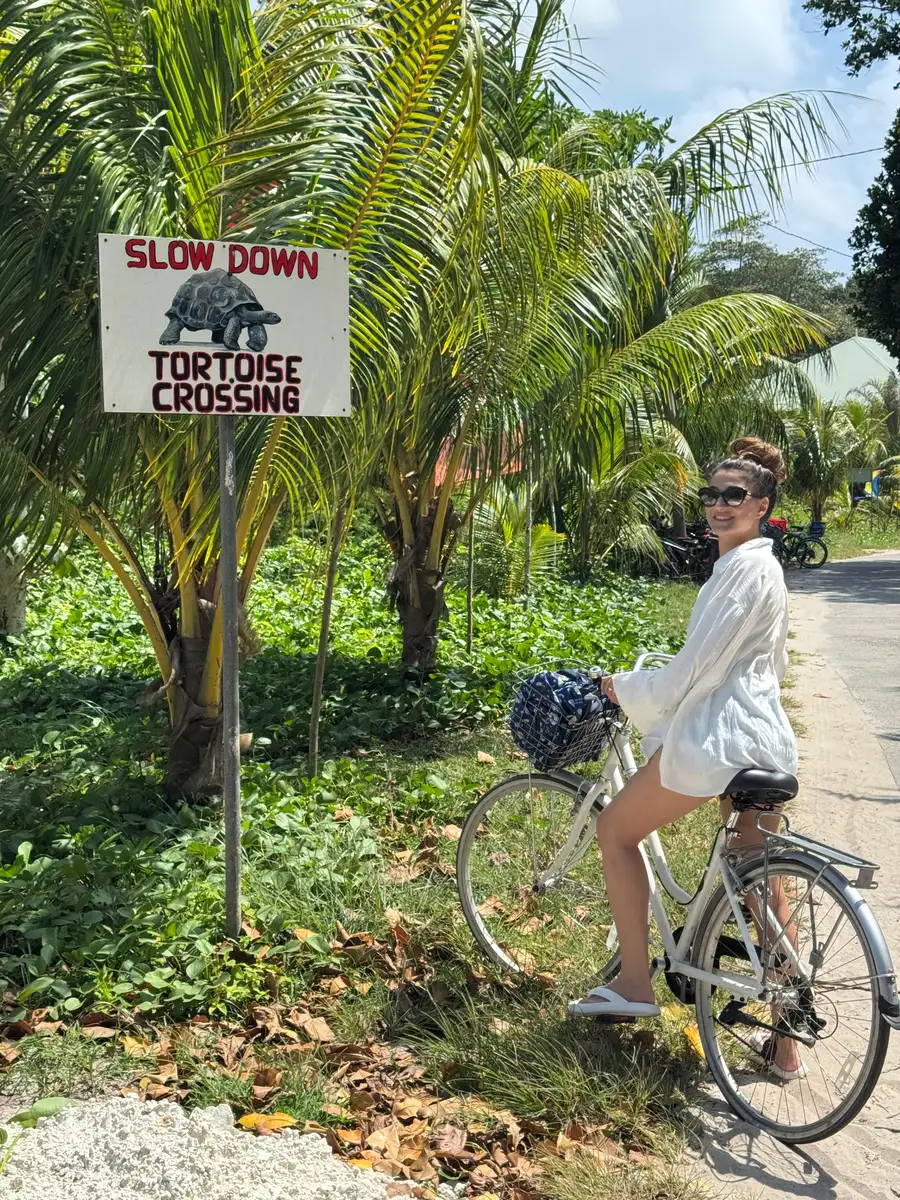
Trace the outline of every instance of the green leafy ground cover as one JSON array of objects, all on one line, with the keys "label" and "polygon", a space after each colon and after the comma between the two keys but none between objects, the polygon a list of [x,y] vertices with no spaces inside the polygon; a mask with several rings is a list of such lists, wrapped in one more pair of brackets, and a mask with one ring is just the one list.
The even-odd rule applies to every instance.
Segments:
[{"label": "green leafy ground cover", "polygon": [[[266,648],[243,669],[243,724],[256,738],[243,778],[248,915],[276,943],[293,924],[317,927],[323,936],[360,903],[392,898],[380,844],[387,827],[396,841],[413,840],[424,825],[460,821],[481,789],[509,768],[504,733],[497,726],[519,669],[555,661],[608,663],[633,658],[639,646],[669,646],[672,637],[653,620],[654,590],[647,584],[610,577],[585,588],[552,583],[527,613],[519,603],[476,598],[474,653],[464,654],[464,596],[454,594],[440,671],[425,681],[394,665],[399,645],[394,620],[383,601],[384,563],[368,545],[348,551],[336,598],[334,646],[322,734],[327,757],[316,780],[303,777],[319,597],[303,572],[309,546],[297,541],[274,551],[261,580],[251,618]],[[27,637],[0,661],[0,719],[3,729],[0,786],[0,974],[24,1006],[49,1005],[53,1019],[89,1004],[126,1004],[149,1013],[165,1007],[178,1017],[200,1006],[221,1013],[252,998],[258,982],[217,951],[223,867],[218,813],[165,800],[160,787],[164,715],[141,706],[152,663],[137,620],[117,584],[84,559],[71,577],[34,588]],[[496,751],[497,767],[477,761],[476,748]]]}]

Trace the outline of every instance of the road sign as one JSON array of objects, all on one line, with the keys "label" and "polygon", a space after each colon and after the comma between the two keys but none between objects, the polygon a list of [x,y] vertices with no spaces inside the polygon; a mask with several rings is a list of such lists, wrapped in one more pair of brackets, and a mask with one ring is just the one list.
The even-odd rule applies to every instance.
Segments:
[{"label": "road sign", "polygon": [[109,412],[139,412],[165,415],[346,416],[350,415],[349,312],[349,257],[346,252],[290,246],[104,234],[99,237],[100,293],[104,409]]}]

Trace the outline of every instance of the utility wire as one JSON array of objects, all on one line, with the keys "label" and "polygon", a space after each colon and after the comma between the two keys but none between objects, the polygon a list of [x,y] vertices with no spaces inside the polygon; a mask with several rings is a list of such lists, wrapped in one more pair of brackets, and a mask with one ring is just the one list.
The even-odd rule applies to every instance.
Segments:
[{"label": "utility wire", "polygon": [[764,225],[784,235],[807,243],[820,249],[834,254],[852,259],[854,255],[817,242],[803,236],[781,228],[769,222],[763,222]]},{"label": "utility wire", "polygon": [[767,169],[763,168],[756,168],[749,170],[747,174],[768,174],[776,170],[785,170],[797,167],[808,166],[831,161],[875,153],[880,153],[884,151],[883,145],[861,150],[830,155],[817,158],[796,161]]}]

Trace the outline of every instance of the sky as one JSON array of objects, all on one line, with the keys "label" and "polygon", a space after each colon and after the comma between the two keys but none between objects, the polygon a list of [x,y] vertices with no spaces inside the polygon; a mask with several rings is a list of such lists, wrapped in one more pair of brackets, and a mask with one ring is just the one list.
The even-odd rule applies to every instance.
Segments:
[{"label": "sky", "polygon": [[[773,93],[810,89],[850,93],[832,98],[847,130],[834,123],[835,154],[881,147],[900,102],[900,91],[893,90],[900,77],[897,61],[882,63],[855,78],[845,72],[840,31],[824,34],[817,14],[804,13],[801,0],[571,0],[571,18],[581,38],[581,53],[603,73],[596,86],[580,89],[581,100],[588,106],[625,110],[639,107],[651,115],[674,118],[672,133],[679,141],[723,111]],[[834,249],[825,255],[829,268],[845,273],[852,267],[847,243],[868,188],[881,166],[880,151],[819,164],[813,179],[799,172],[783,211],[770,219],[783,229]],[[770,239],[784,249],[807,246],[806,242],[768,229]]]}]

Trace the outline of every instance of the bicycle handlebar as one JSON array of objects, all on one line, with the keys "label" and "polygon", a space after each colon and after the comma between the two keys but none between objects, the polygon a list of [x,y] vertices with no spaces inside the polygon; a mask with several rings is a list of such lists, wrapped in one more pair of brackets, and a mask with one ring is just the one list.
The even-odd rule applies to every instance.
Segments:
[{"label": "bicycle handlebar", "polygon": [[675,656],[670,654],[660,653],[648,652],[639,656],[634,665],[634,670],[640,670],[644,669],[644,664],[649,661],[659,660],[664,662],[671,661]]}]

